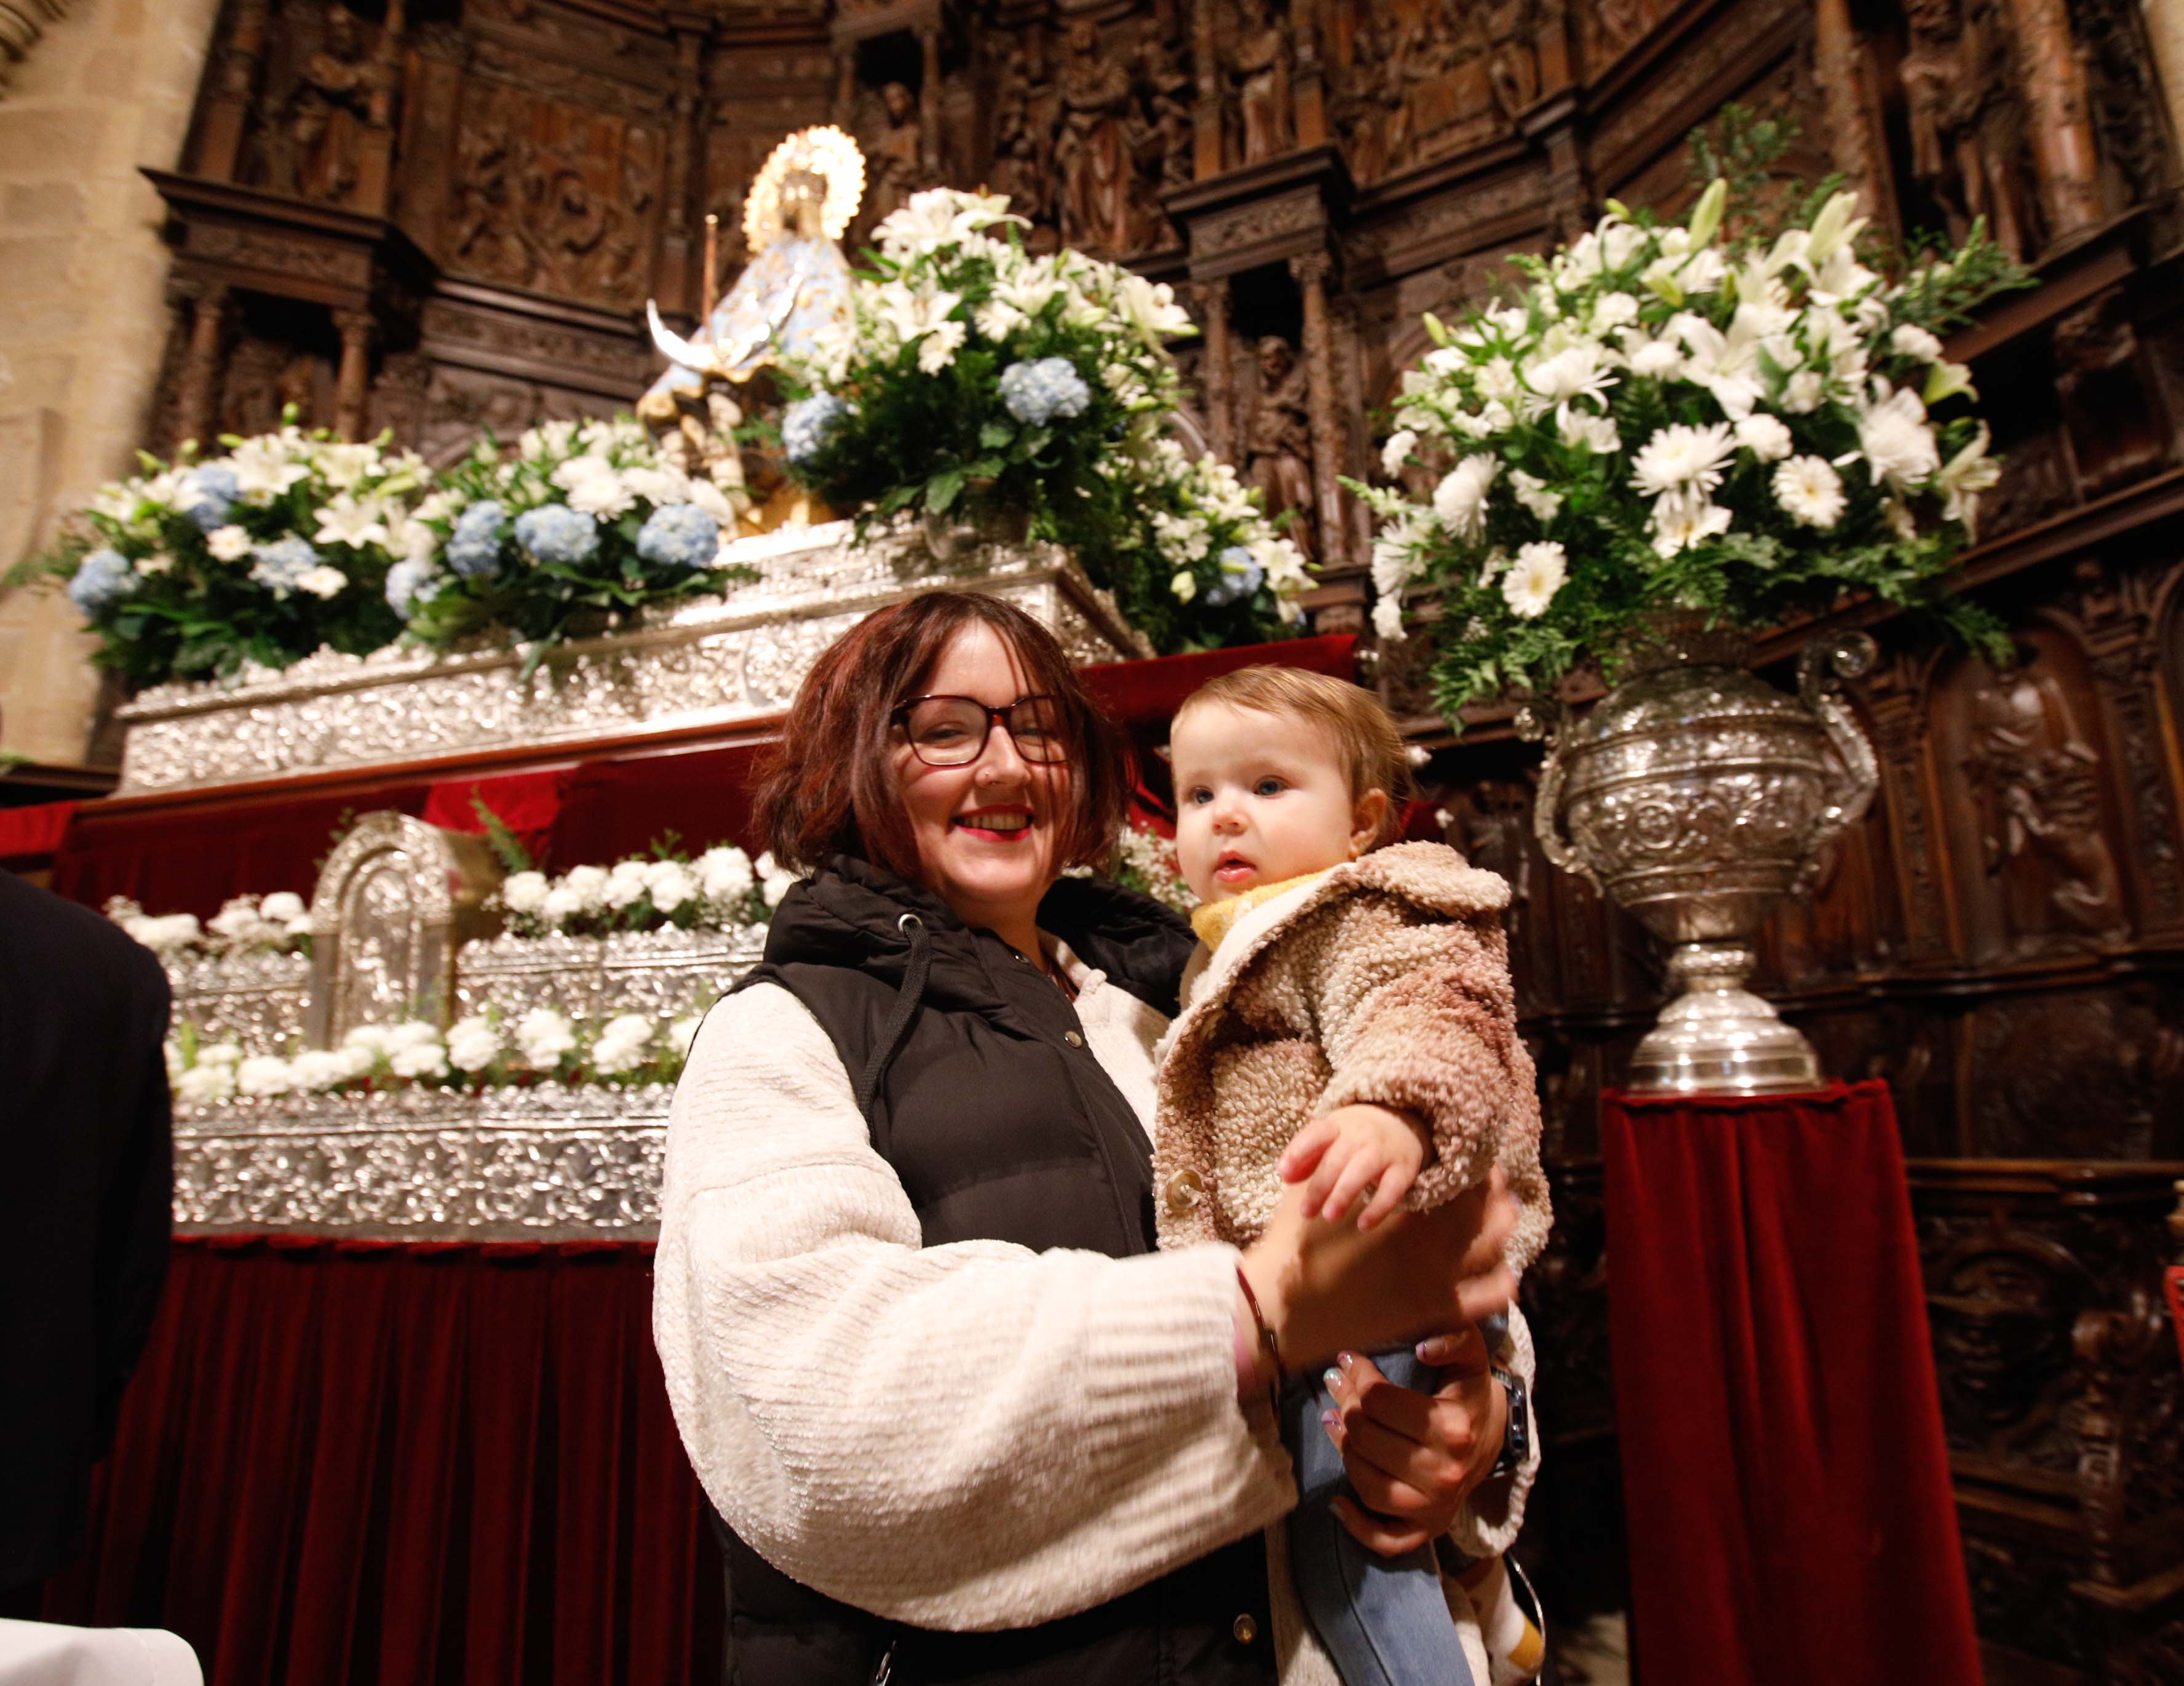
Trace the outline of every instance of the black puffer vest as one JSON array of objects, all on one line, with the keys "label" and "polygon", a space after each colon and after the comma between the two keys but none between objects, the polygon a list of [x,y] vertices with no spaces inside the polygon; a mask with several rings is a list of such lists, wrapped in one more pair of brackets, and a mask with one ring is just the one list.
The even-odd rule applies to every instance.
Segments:
[{"label": "black puffer vest", "polygon": [[[990,932],[966,928],[936,897],[861,860],[842,857],[785,898],[773,921],[764,962],[737,986],[772,982],[794,993],[827,1031],[864,1105],[874,1146],[896,1171],[916,1210],[927,1246],[978,1238],[1134,1255],[1156,1245],[1149,1141],[1134,1112],[1091,1054],[1072,1006],[1037,967]],[[815,1592],[774,1569],[715,1516],[727,1575],[730,1686],[865,1686],[883,1671],[898,1686],[971,1681],[1061,1686],[1269,1686],[1274,1678],[1263,1547],[1256,1535],[1089,1612],[1035,1628],[989,1634],[949,1634],[900,1628]],[[1039,922],[1121,988],[1173,1015],[1180,973],[1194,940],[1182,921],[1154,902],[1090,880],[1061,880],[1041,906]]]}]

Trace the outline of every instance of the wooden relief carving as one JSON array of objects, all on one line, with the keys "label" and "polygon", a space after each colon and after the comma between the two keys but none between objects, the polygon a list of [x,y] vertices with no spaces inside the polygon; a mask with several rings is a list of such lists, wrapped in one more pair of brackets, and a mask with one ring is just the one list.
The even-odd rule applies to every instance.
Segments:
[{"label": "wooden relief carving", "polygon": [[628,309],[641,305],[647,292],[665,135],[653,126],[504,85],[476,83],[467,97],[457,153],[459,172],[441,256],[449,270],[595,304]]},{"label": "wooden relief carving", "polygon": [[1976,1152],[1997,1157],[2148,1159],[2176,1156],[2184,1147],[2184,1132],[2176,1121],[2184,1069],[2184,1038],[2164,1010],[2145,992],[2093,991],[1997,997],[1981,1004],[1974,1015],[1968,1052],[1970,1100]]}]

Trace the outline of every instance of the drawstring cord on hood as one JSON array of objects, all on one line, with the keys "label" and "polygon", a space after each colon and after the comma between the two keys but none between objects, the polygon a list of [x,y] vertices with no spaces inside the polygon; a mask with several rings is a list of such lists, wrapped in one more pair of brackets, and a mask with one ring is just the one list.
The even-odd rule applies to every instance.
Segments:
[{"label": "drawstring cord on hood", "polygon": [[906,1035],[920,1006],[930,967],[929,940],[923,921],[915,913],[904,913],[897,921],[898,929],[907,936],[911,950],[895,1001],[856,1086],[855,1096],[860,1111],[869,1125],[872,1108],[887,1071]]}]

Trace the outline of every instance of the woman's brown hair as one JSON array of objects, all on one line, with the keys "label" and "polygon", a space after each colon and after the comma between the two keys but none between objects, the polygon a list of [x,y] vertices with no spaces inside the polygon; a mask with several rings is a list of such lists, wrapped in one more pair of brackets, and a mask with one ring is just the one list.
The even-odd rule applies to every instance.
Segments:
[{"label": "woman's brown hair", "polygon": [[814,871],[833,854],[856,855],[911,880],[919,870],[915,843],[901,804],[890,753],[893,710],[917,694],[920,683],[957,635],[978,625],[991,628],[1021,665],[1031,693],[1052,697],[1062,710],[1073,809],[1059,837],[1058,865],[1096,865],[1107,857],[1124,815],[1129,787],[1127,743],[1083,686],[1060,644],[1045,627],[1014,605],[984,593],[936,590],[879,610],[856,625],[824,651],[797,692],[777,748],[766,763],[755,792],[755,826],[778,862],[800,871]]}]

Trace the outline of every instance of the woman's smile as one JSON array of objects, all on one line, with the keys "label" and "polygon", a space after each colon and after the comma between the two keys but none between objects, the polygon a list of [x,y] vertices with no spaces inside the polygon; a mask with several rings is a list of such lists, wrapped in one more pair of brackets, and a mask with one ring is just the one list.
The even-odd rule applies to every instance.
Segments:
[{"label": "woman's smile", "polygon": [[1013,804],[984,807],[956,816],[950,824],[975,838],[1010,844],[1028,840],[1034,823],[1034,813],[1028,807]]}]

